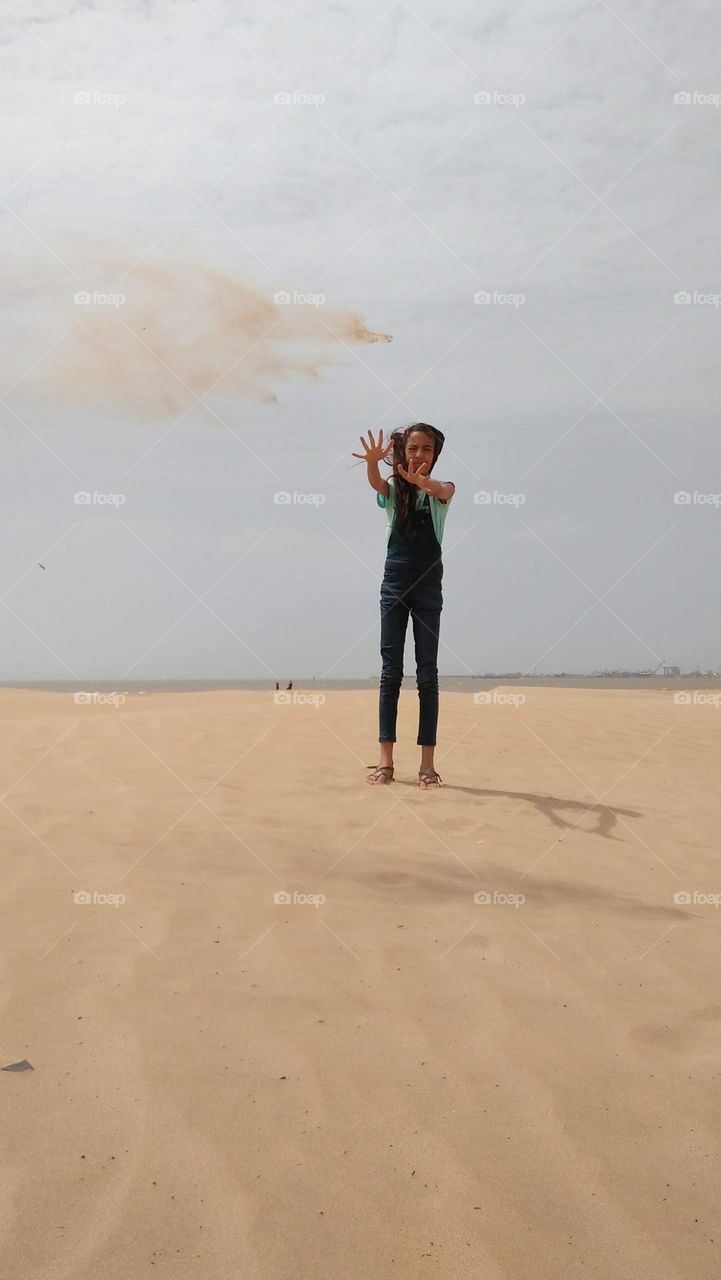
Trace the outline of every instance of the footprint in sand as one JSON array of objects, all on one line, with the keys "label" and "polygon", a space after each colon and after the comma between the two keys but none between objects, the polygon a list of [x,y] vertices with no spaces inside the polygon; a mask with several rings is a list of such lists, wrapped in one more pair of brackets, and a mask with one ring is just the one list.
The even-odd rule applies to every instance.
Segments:
[{"label": "footprint in sand", "polygon": [[466,949],[481,950],[487,950],[489,946],[489,940],[486,936],[473,934],[467,937],[464,941],[464,945]]},{"label": "footprint in sand", "polygon": [[721,1005],[711,1005],[698,1010],[683,1014],[677,1019],[662,1023],[641,1025],[631,1032],[631,1039],[641,1047],[651,1046],[655,1049],[696,1058],[717,1058],[721,1042]]}]

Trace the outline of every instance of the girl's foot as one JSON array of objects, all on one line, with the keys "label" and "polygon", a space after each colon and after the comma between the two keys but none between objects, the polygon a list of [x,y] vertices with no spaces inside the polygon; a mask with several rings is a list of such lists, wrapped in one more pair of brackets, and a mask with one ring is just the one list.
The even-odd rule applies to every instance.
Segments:
[{"label": "girl's foot", "polygon": [[443,784],[441,776],[433,769],[419,771],[419,786],[425,789],[432,788],[437,788]]},{"label": "girl's foot", "polygon": [[376,765],[366,767],[374,771],[366,777],[366,782],[372,785],[383,784],[387,784],[394,781],[394,765]]}]

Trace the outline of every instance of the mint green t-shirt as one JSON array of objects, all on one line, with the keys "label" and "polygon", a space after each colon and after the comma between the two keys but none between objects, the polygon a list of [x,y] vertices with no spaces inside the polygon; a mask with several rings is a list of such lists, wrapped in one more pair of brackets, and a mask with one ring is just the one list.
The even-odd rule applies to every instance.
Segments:
[{"label": "mint green t-shirt", "polygon": [[[416,507],[422,506],[426,496],[428,498],[434,532],[439,544],[442,544],[443,534],[447,512],[453,495],[444,502],[427,494],[419,488],[416,494]],[[377,505],[387,510],[386,544],[390,539],[395,516],[395,477],[391,475],[387,479],[389,487],[389,495],[387,499],[383,494],[376,493]]]}]

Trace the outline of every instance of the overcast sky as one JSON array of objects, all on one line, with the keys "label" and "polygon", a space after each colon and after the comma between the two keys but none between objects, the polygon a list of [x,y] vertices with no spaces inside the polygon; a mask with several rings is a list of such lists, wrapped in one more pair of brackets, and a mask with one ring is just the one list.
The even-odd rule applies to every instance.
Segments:
[{"label": "overcast sky", "polygon": [[[0,47],[0,231],[5,294],[0,320],[3,558],[0,679],[350,678],[379,671],[378,597],[385,553],[385,516],[351,454],[362,431],[426,420],[446,433],[436,477],[457,484],[445,531],[440,673],[587,671],[609,667],[654,668],[662,662],[719,669],[721,454],[718,421],[721,314],[718,53],[721,18],[715,3],[592,3],[312,3],[122,0],[116,3],[18,0],[2,8]],[[349,316],[394,339],[391,343],[357,341]],[[243,314],[236,332],[225,327],[225,299]],[[114,309],[102,300],[115,290],[126,300]],[[410,628],[405,672],[414,677]]]}]

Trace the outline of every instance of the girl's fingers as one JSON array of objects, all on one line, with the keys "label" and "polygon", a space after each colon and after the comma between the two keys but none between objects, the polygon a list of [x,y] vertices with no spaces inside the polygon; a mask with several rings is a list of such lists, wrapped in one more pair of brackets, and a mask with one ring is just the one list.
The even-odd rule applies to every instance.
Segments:
[{"label": "girl's fingers", "polygon": [[364,435],[361,435],[360,442],[364,452],[362,455],[353,451],[351,456],[365,460],[369,460],[369,456],[376,455],[378,459],[385,458],[389,452],[393,449],[394,443],[393,439],[389,440],[385,445],[383,442],[383,431],[380,429],[378,440],[376,443],[372,430],[368,430],[368,435],[370,443],[367,443]]}]

